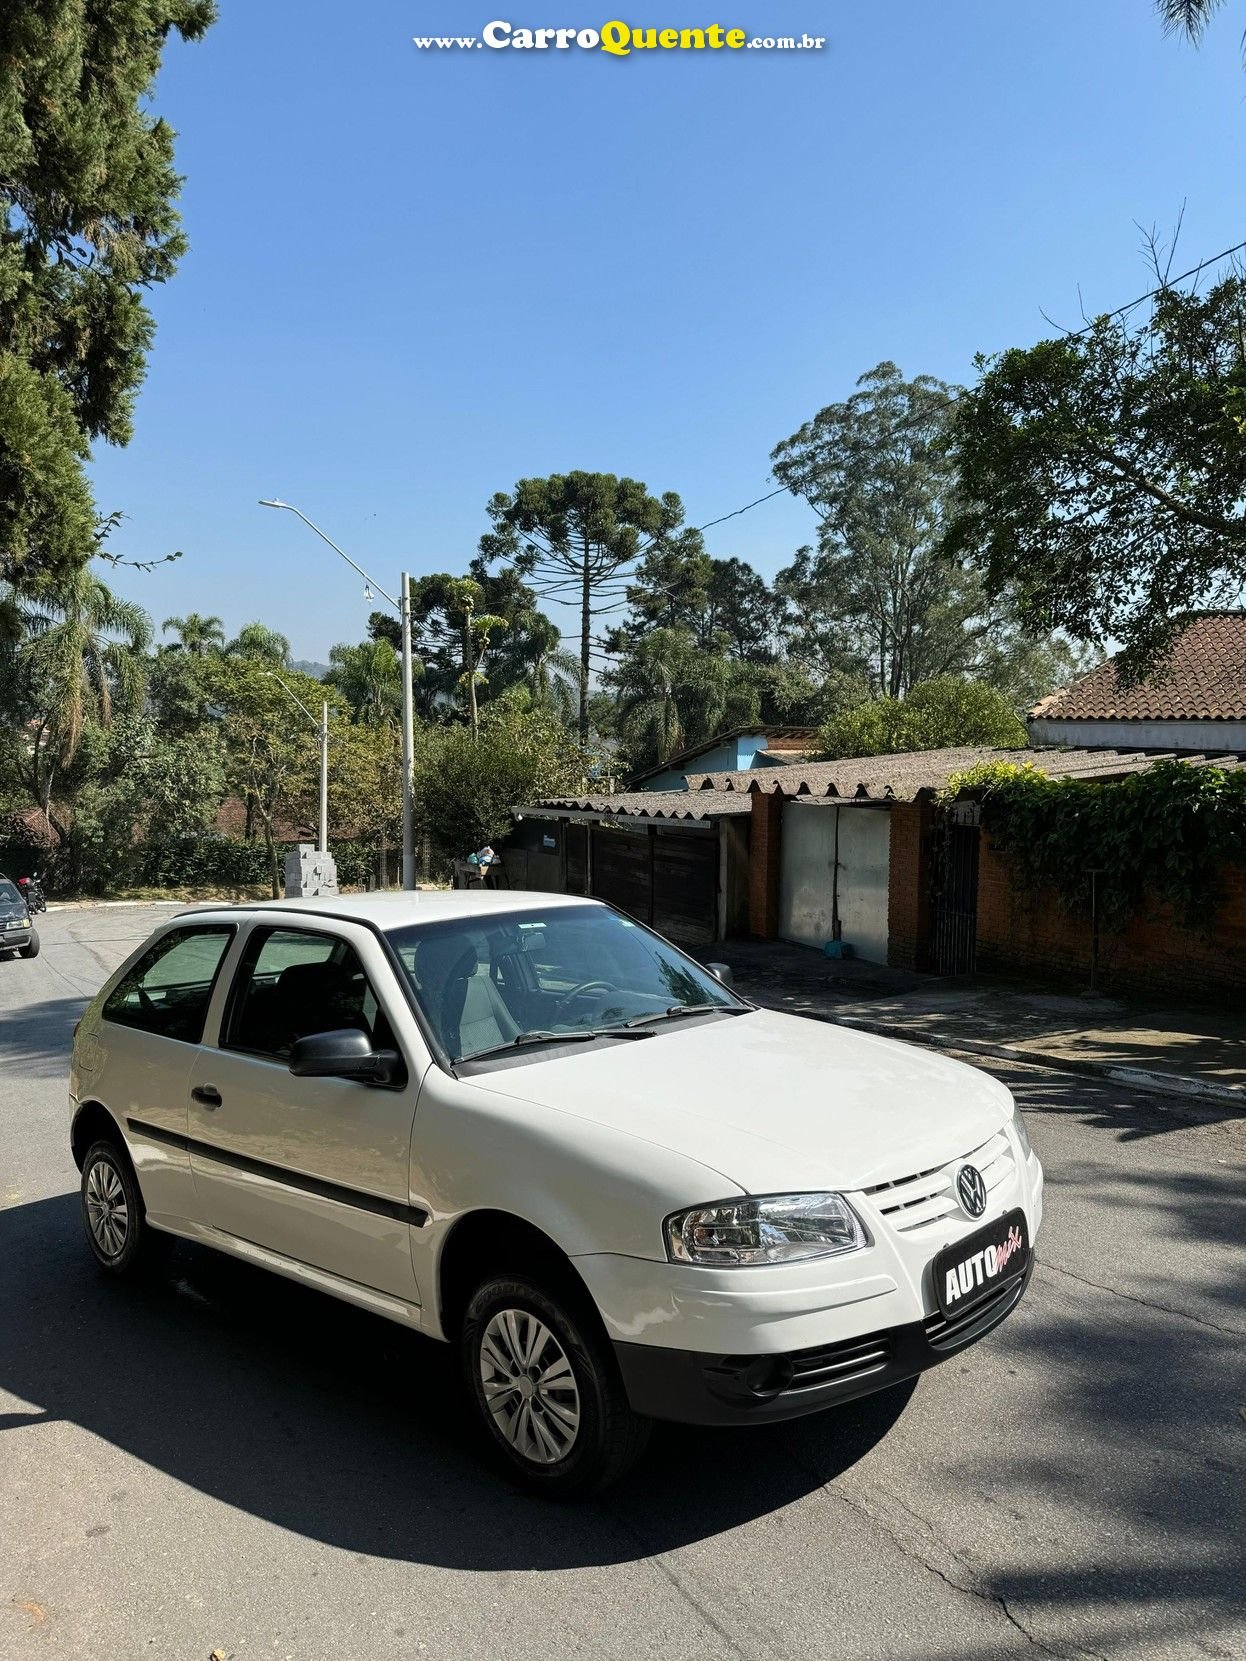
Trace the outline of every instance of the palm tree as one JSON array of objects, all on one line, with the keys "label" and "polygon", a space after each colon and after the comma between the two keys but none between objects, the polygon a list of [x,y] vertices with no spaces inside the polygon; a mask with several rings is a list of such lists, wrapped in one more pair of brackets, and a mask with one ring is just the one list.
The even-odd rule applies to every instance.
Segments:
[{"label": "palm tree", "polygon": [[227,656],[254,660],[274,668],[282,668],[288,664],[290,653],[289,643],[285,636],[257,621],[245,625],[236,637],[223,648]]},{"label": "palm tree", "polygon": [[223,649],[225,637],[222,619],[216,615],[205,616],[192,611],[184,617],[169,617],[161,624],[162,632],[175,631],[180,637],[173,647],[197,656],[203,656],[207,651]]},{"label": "palm tree", "polygon": [[1197,42],[1223,0],[1157,0],[1157,6],[1166,29],[1185,32],[1192,41]]},{"label": "palm tree", "polygon": [[685,733],[674,691],[684,672],[685,644],[682,636],[661,628],[646,636],[615,674],[619,692],[617,721],[635,763],[663,762],[684,747]]},{"label": "palm tree", "polygon": [[398,719],[402,701],[402,666],[400,657],[388,639],[366,641],[358,645],[334,645],[329,652],[331,668],[324,677],[325,683],[338,689],[349,706],[353,721],[372,726],[390,725]]},{"label": "palm tree", "polygon": [[151,641],[151,622],[142,608],[113,594],[86,566],[35,593],[34,604],[24,615],[24,638],[11,656],[21,702],[29,713],[30,748],[25,765],[27,784],[63,844],[68,833],[51,812],[52,787],[57,773],[73,763],[88,722],[110,727],[115,710],[136,711],[141,705],[144,688],[143,655]]},{"label": "palm tree", "polygon": [[578,716],[581,670],[578,654],[561,648],[559,630],[549,623],[553,639],[548,641],[543,637],[531,636],[533,650],[528,677],[528,686],[534,707],[548,711],[566,726],[572,725]]}]

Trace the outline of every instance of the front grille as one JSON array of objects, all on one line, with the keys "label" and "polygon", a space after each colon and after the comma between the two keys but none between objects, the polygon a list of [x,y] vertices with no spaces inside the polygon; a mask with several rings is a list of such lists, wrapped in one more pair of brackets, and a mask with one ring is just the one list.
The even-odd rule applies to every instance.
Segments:
[{"label": "front grille", "polygon": [[892,1359],[892,1345],[890,1333],[883,1332],[814,1349],[794,1353],[789,1357],[794,1369],[792,1379],[783,1394],[790,1395],[818,1388],[833,1383],[843,1383],[865,1377],[888,1366]]},{"label": "front grille", "polygon": [[928,1342],[935,1350],[953,1347],[982,1328],[1003,1317],[1019,1298],[1024,1287],[1026,1277],[1021,1275],[1004,1284],[972,1308],[949,1317],[937,1312],[924,1321],[924,1328]]},{"label": "front grille", "polygon": [[955,1174],[964,1163],[973,1163],[982,1174],[989,1196],[1014,1174],[1014,1160],[1011,1145],[1002,1130],[967,1154],[946,1164],[868,1188],[863,1191],[897,1233],[908,1234],[937,1224],[947,1217],[958,1215],[961,1211],[955,1188]]}]

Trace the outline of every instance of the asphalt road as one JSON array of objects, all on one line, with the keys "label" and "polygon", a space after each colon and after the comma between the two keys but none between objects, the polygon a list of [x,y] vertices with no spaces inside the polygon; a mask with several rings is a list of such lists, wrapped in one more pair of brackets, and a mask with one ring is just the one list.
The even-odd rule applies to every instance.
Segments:
[{"label": "asphalt road", "polygon": [[111,1284],[95,1273],[80,1235],[74,1170],[66,1146],[65,1054],[84,999],[152,924],[152,909],[82,909],[44,918],[40,959],[0,963],[0,1648],[7,1661],[53,1656],[178,1661],[276,1656],[306,1661],[522,1661],[576,1656],[751,1661],[969,1661],[999,1657],[1246,1657],[1246,1126],[1216,1110],[1034,1069],[1001,1072],[1018,1094],[1047,1173],[1047,1213],[1034,1280],[1020,1311],[994,1336],[909,1386],[792,1426],[745,1432],[661,1430],[642,1469],[603,1501],[561,1509],[516,1494],[480,1463],[446,1351],[387,1323],[198,1248],[177,1248],[168,1278],[146,1289]]}]

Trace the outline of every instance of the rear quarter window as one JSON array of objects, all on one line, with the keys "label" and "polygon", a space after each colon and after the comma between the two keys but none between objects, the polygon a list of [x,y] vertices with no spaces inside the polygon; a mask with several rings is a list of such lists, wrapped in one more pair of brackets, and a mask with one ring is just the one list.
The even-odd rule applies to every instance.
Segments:
[{"label": "rear quarter window", "polygon": [[211,925],[171,930],[152,943],[109,994],[101,1011],[104,1021],[188,1043],[200,1043],[215,980],[235,931],[233,925]]}]

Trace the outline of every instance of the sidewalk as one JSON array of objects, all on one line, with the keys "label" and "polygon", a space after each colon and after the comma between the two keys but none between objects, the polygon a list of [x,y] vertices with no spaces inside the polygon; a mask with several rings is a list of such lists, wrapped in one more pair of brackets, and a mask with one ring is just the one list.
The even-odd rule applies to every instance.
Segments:
[{"label": "sidewalk", "polygon": [[764,1006],[853,1026],[932,1046],[1114,1079],[1134,1086],[1199,1096],[1239,1106],[1246,1114],[1246,1016],[1233,1011],[1172,1004],[1140,1005],[1090,993],[1059,993],[1046,986],[983,978],[944,978],[913,974],[855,960],[835,961],[812,949],[775,942],[727,942],[706,950],[705,956],[731,964],[740,993]]}]

